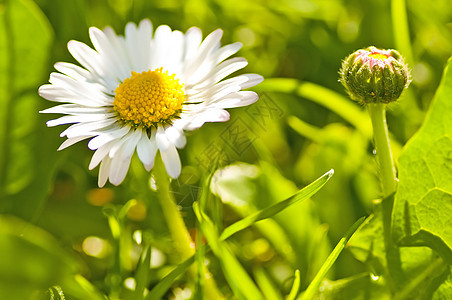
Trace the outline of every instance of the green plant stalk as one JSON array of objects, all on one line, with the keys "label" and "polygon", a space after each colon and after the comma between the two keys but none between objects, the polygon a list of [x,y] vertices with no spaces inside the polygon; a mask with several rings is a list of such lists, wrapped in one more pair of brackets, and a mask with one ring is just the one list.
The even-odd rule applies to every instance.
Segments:
[{"label": "green plant stalk", "polygon": [[382,188],[383,196],[385,198],[395,192],[397,184],[394,163],[390,147],[388,130],[386,120],[386,104],[380,103],[368,104],[368,109],[371,119],[374,135],[374,139],[376,155],[378,162],[380,174],[380,180]]},{"label": "green plant stalk", "polygon": [[386,261],[390,277],[391,277],[390,284],[392,289],[395,290],[402,284],[403,274],[400,256],[400,250],[393,242],[391,231],[391,222],[393,206],[393,195],[396,191],[397,185],[396,173],[394,163],[390,146],[388,130],[386,119],[386,104],[382,103],[368,104],[368,109],[372,124],[374,135],[374,141],[379,170],[380,179],[383,196],[382,210],[385,248],[386,252]]},{"label": "green plant stalk", "polygon": [[[187,260],[195,254],[195,244],[192,239],[184,222],[180,212],[177,206],[173,195],[170,189],[170,182],[163,163],[159,157],[156,158],[154,169],[155,182],[156,182],[158,198],[170,233],[177,251],[180,255],[182,260]],[[198,271],[204,273],[204,294],[206,299],[223,299],[223,295],[219,292],[213,279],[206,269]],[[196,267],[192,266],[189,271],[193,277],[196,277],[197,272]]]}]

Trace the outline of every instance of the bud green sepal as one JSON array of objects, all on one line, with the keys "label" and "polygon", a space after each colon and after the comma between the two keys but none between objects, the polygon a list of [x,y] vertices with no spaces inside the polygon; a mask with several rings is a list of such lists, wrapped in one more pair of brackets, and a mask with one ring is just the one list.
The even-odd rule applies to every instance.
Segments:
[{"label": "bud green sepal", "polygon": [[395,50],[381,50],[372,46],[365,49],[358,50],[350,55],[343,61],[340,73],[340,80],[353,100],[363,104],[374,103],[389,103],[397,100],[403,91],[410,83],[410,74],[407,66],[402,56]]}]

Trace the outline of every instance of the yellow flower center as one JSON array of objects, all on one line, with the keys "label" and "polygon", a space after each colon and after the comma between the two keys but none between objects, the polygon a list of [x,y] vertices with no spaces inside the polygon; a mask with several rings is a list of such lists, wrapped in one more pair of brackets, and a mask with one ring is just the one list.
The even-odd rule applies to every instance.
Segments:
[{"label": "yellow flower center", "polygon": [[370,58],[377,59],[383,61],[390,57],[389,56],[385,54],[379,53],[372,53],[368,55]]},{"label": "yellow flower center", "polygon": [[134,126],[142,126],[146,128],[156,127],[160,124],[171,124],[172,120],[179,117],[182,110],[182,105],[184,101],[184,97],[183,84],[179,83],[179,80],[175,78],[175,74],[169,75],[167,71],[163,72],[163,67],[152,71],[147,71],[140,73],[132,72],[130,77],[124,80],[115,90],[115,96],[113,104],[114,110],[118,113],[121,120]]}]

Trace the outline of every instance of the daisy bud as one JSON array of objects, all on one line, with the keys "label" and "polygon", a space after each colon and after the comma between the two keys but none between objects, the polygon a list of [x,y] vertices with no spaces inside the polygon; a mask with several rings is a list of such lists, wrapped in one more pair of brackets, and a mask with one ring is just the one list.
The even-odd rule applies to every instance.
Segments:
[{"label": "daisy bud", "polygon": [[389,103],[397,100],[400,96],[402,92],[410,84],[410,74],[403,57],[395,50],[381,50],[372,46],[365,49],[358,50],[350,55],[343,61],[340,73],[340,81],[344,86],[352,99],[362,104],[375,103]]}]

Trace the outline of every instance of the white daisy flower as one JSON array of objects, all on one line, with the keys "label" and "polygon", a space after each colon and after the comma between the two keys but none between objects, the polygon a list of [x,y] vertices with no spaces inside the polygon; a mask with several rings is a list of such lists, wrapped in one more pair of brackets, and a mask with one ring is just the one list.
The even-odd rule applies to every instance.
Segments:
[{"label": "white daisy flower", "polygon": [[181,171],[181,164],[177,149],[183,148],[187,142],[184,131],[197,129],[207,122],[223,122],[229,120],[229,113],[224,109],[249,105],[257,101],[258,95],[251,91],[240,91],[260,83],[264,79],[258,74],[246,74],[223,80],[227,76],[247,65],[247,61],[242,57],[228,58],[241,48],[240,42],[220,47],[222,32],[219,28],[206,37],[203,42],[200,29],[193,27],[184,34],[165,25],[159,26],[154,33],[150,20],[142,20],[138,27],[131,22],[126,25],[125,36],[117,36],[110,26],[102,30],[92,27],[89,32],[94,49],[79,41],[70,41],[67,46],[71,54],[83,67],[68,63],[55,63],[57,71],[50,75],[49,83],[40,87],[38,92],[42,97],[55,102],[66,103],[41,111],[45,113],[60,113],[66,115],[47,122],[48,126],[73,124],[60,134],[67,137],[58,150],[89,138],[88,147],[95,151],[88,169],[92,169],[100,164],[98,184],[102,188],[108,179],[113,185],[119,185],[126,176],[135,149],[146,170],[150,171],[154,164],[155,154],[159,151],[168,174],[176,179]]}]

